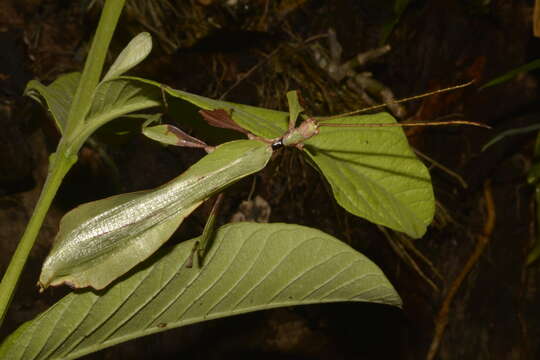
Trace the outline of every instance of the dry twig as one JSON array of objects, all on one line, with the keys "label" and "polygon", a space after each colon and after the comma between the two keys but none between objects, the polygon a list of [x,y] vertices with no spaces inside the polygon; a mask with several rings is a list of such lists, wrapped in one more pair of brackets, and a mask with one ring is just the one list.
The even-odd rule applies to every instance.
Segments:
[{"label": "dry twig", "polygon": [[496,217],[495,207],[491,189],[491,182],[488,178],[484,184],[484,196],[487,216],[484,225],[482,233],[478,237],[477,243],[473,252],[467,261],[463,269],[452,283],[444,300],[435,321],[435,334],[426,358],[428,360],[433,360],[437,353],[448,322],[448,316],[451,304],[454,298],[461,286],[463,282],[471,270],[476,264],[483,253],[488,243],[494,228]]}]

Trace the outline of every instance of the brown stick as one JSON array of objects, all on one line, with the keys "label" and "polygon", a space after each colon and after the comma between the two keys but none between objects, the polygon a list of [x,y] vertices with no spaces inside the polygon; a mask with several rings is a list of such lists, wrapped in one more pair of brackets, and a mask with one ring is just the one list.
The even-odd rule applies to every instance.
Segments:
[{"label": "brown stick", "polygon": [[428,360],[433,360],[437,353],[448,322],[448,316],[451,304],[454,298],[461,286],[463,282],[471,270],[476,264],[483,253],[488,243],[494,228],[496,219],[496,215],[494,202],[491,189],[491,182],[489,179],[484,182],[484,195],[486,210],[487,214],[482,233],[478,237],[477,243],[473,252],[467,261],[463,269],[451,285],[436,318],[435,325],[435,334],[426,358]]}]

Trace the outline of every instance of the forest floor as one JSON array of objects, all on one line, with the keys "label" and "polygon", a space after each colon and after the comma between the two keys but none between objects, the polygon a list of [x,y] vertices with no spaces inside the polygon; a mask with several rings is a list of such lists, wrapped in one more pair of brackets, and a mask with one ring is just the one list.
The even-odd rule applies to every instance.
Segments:
[{"label": "forest floor", "polygon": [[[400,120],[433,121],[450,118],[481,122],[494,127],[490,130],[473,127],[420,127],[407,130],[409,141],[430,168],[438,204],[436,218],[423,239],[413,240],[360,220],[339,207],[319,174],[294,151],[284,151],[258,177],[256,186],[250,178],[237,184],[235,195],[226,199],[221,222],[227,221],[252,192],[266,200],[271,211],[270,221],[296,223],[315,227],[346,241],[378,263],[403,298],[404,310],[370,304],[337,304],[271,310],[176,329],[117,346],[87,357],[93,359],[172,357],[219,359],[226,357],[272,359],[429,359],[428,350],[437,342],[437,359],[538,359],[540,355],[540,265],[526,266],[526,258],[536,238],[534,188],[525,181],[534,160],[535,132],[509,137],[482,152],[483,145],[502,131],[536,124],[539,118],[538,73],[523,73],[502,84],[480,90],[481,85],[540,56],[540,41],[532,36],[532,4],[528,2],[486,1],[411,1],[397,17],[391,1],[318,0],[188,1],[160,0],[151,2],[128,0],[110,49],[114,55],[137,33],[148,30],[156,42],[152,54],[134,73],[204,96],[286,111],[286,91],[299,89],[310,115],[332,115],[366,106],[367,96],[352,78],[367,71],[399,99],[475,80],[469,87],[403,104]],[[46,83],[63,73],[80,70],[99,15],[100,6],[84,1],[36,1],[4,0],[0,2],[0,171],[0,273],[6,268],[33,209],[47,172],[47,159],[59,138],[52,121],[34,101],[21,95],[27,82],[34,77]],[[117,193],[154,187],[174,177],[203,154],[193,150],[163,148],[138,135],[110,139],[105,132],[81,150],[80,161],[67,177],[47,217],[23,277],[2,337],[52,304],[67,291],[59,288],[39,295],[34,284],[63,214],[78,204]],[[337,79],[320,65],[319,56],[332,57],[331,45],[341,45],[341,62],[389,43],[391,51],[358,68],[346,79]],[[176,242],[200,234],[210,206],[204,206],[176,233]],[[369,95],[376,104],[382,101],[373,92]],[[337,35],[332,43],[330,29]]]}]

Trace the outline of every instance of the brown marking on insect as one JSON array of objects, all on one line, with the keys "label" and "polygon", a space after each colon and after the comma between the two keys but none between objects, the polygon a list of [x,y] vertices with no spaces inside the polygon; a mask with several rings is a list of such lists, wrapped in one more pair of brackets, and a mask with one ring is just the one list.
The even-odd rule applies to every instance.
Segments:
[{"label": "brown marking on insect", "polygon": [[186,133],[178,128],[174,126],[166,124],[167,133],[172,133],[178,140],[177,145],[180,146],[198,148],[205,148],[208,146],[205,142],[201,140],[191,136]]},{"label": "brown marking on insect", "polygon": [[235,122],[227,111],[223,109],[217,109],[215,110],[200,110],[199,112],[204,119],[209,125],[220,128],[224,128],[234,130],[242,133],[247,135],[250,133]]}]

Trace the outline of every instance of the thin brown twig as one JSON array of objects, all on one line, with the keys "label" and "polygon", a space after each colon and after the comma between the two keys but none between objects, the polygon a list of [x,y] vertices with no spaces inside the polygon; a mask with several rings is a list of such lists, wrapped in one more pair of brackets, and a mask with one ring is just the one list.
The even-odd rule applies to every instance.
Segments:
[{"label": "thin brown twig", "polygon": [[[443,280],[444,279],[442,275],[428,257],[423,254],[413,243],[408,237],[402,234],[399,234],[398,239],[406,250],[409,251],[424,263],[439,280]],[[437,287],[437,291],[439,291],[438,289]]]},{"label": "thin brown twig", "polygon": [[314,35],[308,38],[303,41],[304,44],[308,44],[317,40],[328,37],[328,35],[327,33],[324,33],[320,34]]},{"label": "thin brown twig", "polygon": [[446,328],[448,323],[448,316],[451,304],[454,298],[461,286],[463,282],[471,270],[477,263],[480,257],[488,244],[495,225],[496,218],[496,214],[494,202],[491,189],[491,182],[489,179],[484,182],[484,195],[486,211],[487,214],[482,233],[478,237],[477,243],[473,252],[467,261],[463,269],[452,283],[435,320],[435,333],[426,358],[428,360],[433,360],[437,353]]},{"label": "thin brown twig", "polygon": [[413,149],[417,155],[431,163],[433,165],[457,180],[464,189],[468,189],[468,185],[466,182],[459,174],[448,168],[422,152],[415,148],[413,148]]},{"label": "thin brown twig", "polygon": [[434,290],[434,292],[438,293],[441,291],[438,287],[424,272],[419,266],[412,256],[408,253],[406,248],[404,246],[403,242],[399,240],[395,240],[394,238],[387,229],[381,226],[378,226],[379,230],[381,231],[396,254],[409,266]]}]

